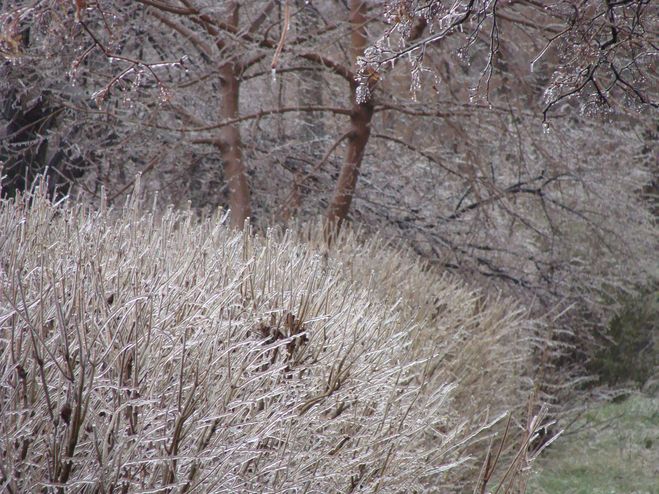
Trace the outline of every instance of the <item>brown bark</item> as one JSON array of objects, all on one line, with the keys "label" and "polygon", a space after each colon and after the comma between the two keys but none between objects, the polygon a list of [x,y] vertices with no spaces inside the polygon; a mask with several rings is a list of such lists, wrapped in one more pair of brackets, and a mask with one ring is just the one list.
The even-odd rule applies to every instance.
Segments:
[{"label": "brown bark", "polygon": [[[322,105],[323,99],[323,90],[324,82],[320,71],[302,71],[299,76],[298,85],[298,90],[300,106],[317,106]],[[296,0],[296,6],[299,10],[299,14],[296,17],[297,21],[296,26],[296,33],[298,37],[311,37],[315,31],[319,30],[321,26],[319,13],[315,12],[315,7],[305,0]],[[302,116],[302,127],[300,130],[303,138],[306,142],[310,142],[324,135],[325,135],[324,120],[317,114],[306,112]],[[305,62],[311,66],[313,62],[307,61]]]},{"label": "brown bark", "polygon": [[[220,128],[218,146],[223,160],[224,174],[228,189],[228,201],[231,212],[230,219],[231,227],[242,229],[246,219],[251,215],[250,200],[250,191],[242,154],[242,144],[239,127],[237,123]],[[225,47],[224,53],[225,61],[218,67],[221,89],[221,103],[219,111],[222,120],[234,119],[239,116],[239,97],[241,68],[238,62]],[[238,2],[232,2],[229,8],[229,14],[227,20],[230,27],[237,29],[238,25]]]},{"label": "brown bark", "polygon": [[[357,83],[353,80],[351,84],[351,99],[352,103],[351,116],[351,126],[346,154],[330,205],[327,212],[326,237],[328,241],[338,232],[349,211],[354,194],[364,153],[370,134],[373,111],[373,104],[371,100],[361,103],[357,102],[356,93]],[[355,62],[363,53],[368,41],[365,27],[366,21],[366,4],[361,0],[351,0],[351,8],[350,21],[352,28],[351,40],[352,50],[352,57]]]},{"label": "brown bark", "polygon": [[[370,134],[370,124],[373,113],[373,106],[371,102],[365,103],[354,103],[351,118],[351,126],[346,155],[327,214],[328,223],[338,230],[348,214],[356,186],[364,153]],[[353,90],[353,99],[356,97]]]}]

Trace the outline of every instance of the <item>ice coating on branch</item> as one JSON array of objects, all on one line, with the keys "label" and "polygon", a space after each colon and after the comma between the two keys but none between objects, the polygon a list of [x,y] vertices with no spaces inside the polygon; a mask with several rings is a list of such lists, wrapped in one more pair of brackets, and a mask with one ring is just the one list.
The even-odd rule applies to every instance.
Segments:
[{"label": "ice coating on branch", "polygon": [[367,81],[363,81],[357,86],[356,93],[356,99],[357,103],[362,104],[367,103],[371,97],[371,93],[367,85]]}]

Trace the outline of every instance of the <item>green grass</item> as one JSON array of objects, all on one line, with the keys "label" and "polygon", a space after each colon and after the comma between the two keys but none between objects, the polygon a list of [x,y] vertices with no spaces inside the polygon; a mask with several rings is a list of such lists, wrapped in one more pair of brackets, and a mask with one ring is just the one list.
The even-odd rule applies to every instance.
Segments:
[{"label": "green grass", "polygon": [[535,466],[534,476],[528,487],[528,494],[633,494],[659,494],[659,398],[640,395],[633,395],[623,402],[596,406],[575,423],[573,427],[539,458]]}]

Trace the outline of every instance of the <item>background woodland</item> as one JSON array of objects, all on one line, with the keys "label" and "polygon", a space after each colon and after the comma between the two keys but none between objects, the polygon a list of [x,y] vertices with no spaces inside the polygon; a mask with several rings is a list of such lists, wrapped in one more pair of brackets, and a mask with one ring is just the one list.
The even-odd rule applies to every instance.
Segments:
[{"label": "background woodland", "polygon": [[616,394],[598,384],[656,387],[659,350],[658,256],[659,118],[658,103],[659,4],[648,0],[562,1],[475,0],[427,1],[4,0],[0,2],[0,486],[9,491],[308,492],[524,492],[531,463],[562,427],[561,418],[584,395]]},{"label": "background woodland", "polygon": [[[414,252],[435,268],[453,273],[486,290],[504,291],[546,322],[545,332],[537,343],[537,362],[560,368],[560,378],[545,390],[550,401],[560,394],[559,381],[569,389],[585,375],[584,367],[610,338],[606,322],[630,298],[655,289],[657,272],[656,196],[658,175],[657,46],[658,5],[645,0],[534,2],[484,0],[359,2],[142,0],[138,1],[34,0],[2,3],[1,73],[3,197],[28,189],[39,172],[47,174],[52,193],[69,195],[89,204],[122,204],[140,173],[143,195],[208,216],[219,207],[230,209],[230,225],[241,228],[247,218],[255,229],[323,220],[328,242],[346,222]],[[641,331],[640,344],[653,340]]]}]

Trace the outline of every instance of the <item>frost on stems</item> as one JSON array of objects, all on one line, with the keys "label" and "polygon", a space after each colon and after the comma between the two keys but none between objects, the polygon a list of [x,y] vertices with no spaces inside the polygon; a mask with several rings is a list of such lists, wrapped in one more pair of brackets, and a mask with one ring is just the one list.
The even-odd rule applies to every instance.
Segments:
[{"label": "frost on stems", "polygon": [[[0,251],[4,263],[0,283],[0,371],[5,378],[0,389],[0,483],[11,492],[57,488],[72,490],[279,491],[343,492],[357,490],[394,492],[436,489],[451,493],[475,484],[484,456],[483,443],[504,429],[507,413],[523,421],[529,389],[519,376],[527,373],[531,348],[524,335],[534,331],[521,308],[501,297],[493,299],[427,269],[401,251],[382,249],[380,240],[362,244],[346,232],[329,257],[313,246],[322,234],[316,229],[311,244],[271,230],[264,238],[228,228],[217,217],[198,222],[192,212],[146,210],[135,197],[120,211],[49,202],[45,188],[21,198],[0,203],[0,225],[5,235]],[[501,470],[526,440],[525,431],[505,428]],[[521,481],[526,461],[512,471]]]},{"label": "frost on stems", "polygon": [[500,26],[505,25],[524,32],[538,41],[530,43],[537,52],[530,65],[531,73],[536,64],[545,61],[551,65],[559,59],[545,88],[547,97],[543,111],[545,119],[554,107],[575,96],[598,102],[600,106],[622,109],[640,107],[659,108],[659,102],[656,89],[659,83],[651,67],[657,56],[657,47],[650,27],[659,23],[659,8],[655,3],[642,0],[619,2],[606,1],[595,4],[572,1],[548,5],[532,4],[524,5],[517,2],[500,2],[496,0],[458,0],[451,2],[436,0],[420,4],[406,0],[389,2],[383,17],[390,25],[382,37],[386,39],[397,33],[401,35],[399,40],[408,40],[411,24],[418,18],[439,29],[439,33],[431,34],[420,40],[410,40],[398,49],[380,58],[381,62],[399,58],[422,47],[441,42],[446,37],[458,32],[466,35],[462,43],[463,47],[488,52],[490,60],[483,72],[483,77],[487,78],[486,90],[489,97],[489,84],[493,68],[491,64],[500,52]]}]

